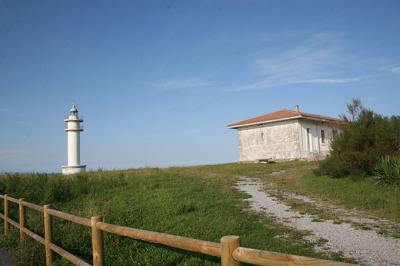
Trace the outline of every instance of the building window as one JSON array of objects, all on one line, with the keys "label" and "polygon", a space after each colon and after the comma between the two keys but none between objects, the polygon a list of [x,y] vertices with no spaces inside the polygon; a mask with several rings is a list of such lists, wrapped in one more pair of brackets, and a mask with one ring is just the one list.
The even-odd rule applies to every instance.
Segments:
[{"label": "building window", "polygon": [[261,140],[264,141],[265,135],[264,137],[264,132],[261,132]]},{"label": "building window", "polygon": [[325,131],[323,130],[321,130],[321,142],[324,143],[325,143]]}]

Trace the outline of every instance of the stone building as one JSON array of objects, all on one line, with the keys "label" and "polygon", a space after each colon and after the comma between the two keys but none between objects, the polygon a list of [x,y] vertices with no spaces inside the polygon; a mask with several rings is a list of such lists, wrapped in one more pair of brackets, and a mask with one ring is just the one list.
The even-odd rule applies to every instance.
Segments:
[{"label": "stone building", "polygon": [[337,118],[300,112],[298,105],[295,111],[286,109],[271,113],[266,114],[228,125],[229,128],[238,130],[239,149],[239,162],[258,161],[277,161],[282,160],[305,159],[310,160],[323,158],[329,153],[331,140],[339,130],[338,126],[342,121]]}]

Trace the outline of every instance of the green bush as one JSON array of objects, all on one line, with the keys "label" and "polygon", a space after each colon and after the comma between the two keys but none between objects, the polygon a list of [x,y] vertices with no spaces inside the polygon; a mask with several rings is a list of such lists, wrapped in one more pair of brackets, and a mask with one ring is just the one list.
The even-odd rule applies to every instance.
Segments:
[{"label": "green bush", "polygon": [[320,167],[314,171],[316,174],[321,175],[329,175],[335,177],[341,177],[345,176],[346,173],[344,165],[343,160],[333,157],[337,155],[332,155],[327,158],[327,159],[320,162]]},{"label": "green bush", "polygon": [[386,156],[380,160],[377,164],[375,171],[377,177],[381,182],[385,184],[389,184],[393,185],[394,184],[399,185],[400,183],[400,157],[396,157]]},{"label": "green bush", "polygon": [[356,119],[352,121],[348,121],[341,126],[341,133],[333,139],[331,146],[331,154],[325,160],[320,163],[319,172],[322,174],[331,175],[337,177],[341,177],[352,174],[365,176],[374,174],[376,163],[384,156],[400,156],[400,116],[384,117],[369,110],[363,110]]}]

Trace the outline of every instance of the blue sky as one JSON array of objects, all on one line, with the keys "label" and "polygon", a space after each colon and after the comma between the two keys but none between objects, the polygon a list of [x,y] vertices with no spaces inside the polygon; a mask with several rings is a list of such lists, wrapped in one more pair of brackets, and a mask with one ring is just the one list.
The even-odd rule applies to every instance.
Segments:
[{"label": "blue sky", "polygon": [[60,166],[66,163],[66,137],[63,119],[74,102],[85,119],[85,130],[81,137],[81,159],[90,169],[180,165],[228,162],[238,159],[236,132],[225,127],[229,123],[299,104],[304,112],[337,116],[345,111],[345,103],[354,97],[360,98],[366,106],[384,115],[398,115],[400,111],[400,1],[254,1],[0,1],[0,171],[60,171]]}]

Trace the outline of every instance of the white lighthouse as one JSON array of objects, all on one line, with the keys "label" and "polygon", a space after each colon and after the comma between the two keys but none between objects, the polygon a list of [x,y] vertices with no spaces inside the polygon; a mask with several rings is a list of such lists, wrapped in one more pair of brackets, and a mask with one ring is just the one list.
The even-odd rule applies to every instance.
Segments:
[{"label": "white lighthouse", "polygon": [[66,125],[65,131],[67,132],[68,150],[68,165],[62,167],[62,173],[65,175],[78,173],[85,172],[86,168],[86,165],[80,165],[80,133],[83,129],[80,124],[83,120],[83,118],[79,117],[77,108],[73,105],[67,117],[64,121]]}]

